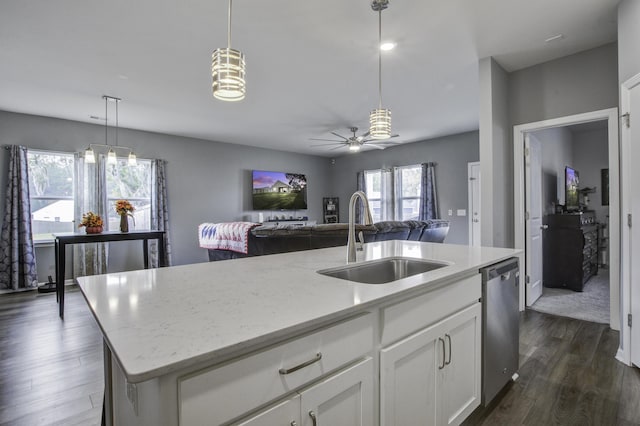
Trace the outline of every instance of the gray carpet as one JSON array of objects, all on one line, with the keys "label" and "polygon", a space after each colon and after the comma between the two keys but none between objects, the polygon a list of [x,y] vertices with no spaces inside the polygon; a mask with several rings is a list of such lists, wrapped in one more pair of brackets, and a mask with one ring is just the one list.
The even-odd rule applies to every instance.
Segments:
[{"label": "gray carpet", "polygon": [[583,292],[575,292],[571,290],[543,287],[543,295],[529,308],[535,311],[599,323],[609,324],[610,319],[609,290],[609,279],[608,270],[599,269],[598,275],[594,276],[585,284]]}]

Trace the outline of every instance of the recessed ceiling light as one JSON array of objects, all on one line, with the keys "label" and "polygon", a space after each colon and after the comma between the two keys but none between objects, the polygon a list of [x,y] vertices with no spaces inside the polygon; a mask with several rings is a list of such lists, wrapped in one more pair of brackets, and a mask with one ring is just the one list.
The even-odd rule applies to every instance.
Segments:
[{"label": "recessed ceiling light", "polygon": [[388,51],[393,49],[396,47],[396,43],[392,42],[385,42],[380,45],[380,49],[384,51]]},{"label": "recessed ceiling light", "polygon": [[546,44],[547,43],[554,41],[560,40],[564,38],[564,35],[562,34],[558,34],[553,36],[552,36],[546,39],[545,40]]}]

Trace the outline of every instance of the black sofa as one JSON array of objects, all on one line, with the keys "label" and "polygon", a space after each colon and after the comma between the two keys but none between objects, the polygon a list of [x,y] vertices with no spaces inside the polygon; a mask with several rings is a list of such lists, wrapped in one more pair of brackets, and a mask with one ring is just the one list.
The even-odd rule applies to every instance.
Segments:
[{"label": "black sofa", "polygon": [[[344,223],[325,224],[310,226],[270,227],[260,226],[251,230],[249,234],[247,254],[226,250],[208,249],[209,260],[214,261],[289,252],[347,245],[348,225]],[[407,221],[382,221],[369,226],[356,225],[356,233],[362,232],[365,242],[392,240],[406,240],[443,243],[449,229],[449,222],[445,220],[433,220],[421,221],[409,220]]]}]

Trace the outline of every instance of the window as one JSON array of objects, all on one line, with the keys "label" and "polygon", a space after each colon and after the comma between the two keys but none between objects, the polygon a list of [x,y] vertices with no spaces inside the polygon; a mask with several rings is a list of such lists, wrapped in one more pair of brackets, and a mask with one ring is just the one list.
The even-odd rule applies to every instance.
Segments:
[{"label": "window", "polygon": [[365,181],[366,195],[369,202],[371,213],[374,223],[382,220],[382,170],[369,170],[365,172]]},{"label": "window", "polygon": [[398,167],[396,175],[399,179],[398,193],[396,197],[396,220],[417,220],[419,217],[421,189],[421,165]]},{"label": "window", "polygon": [[422,165],[412,165],[394,168],[392,174],[390,170],[382,169],[365,171],[365,184],[366,192],[374,222],[389,220],[415,220],[419,219],[421,191]]},{"label": "window", "polygon": [[36,242],[49,241],[53,239],[53,233],[74,231],[74,155],[71,154],[29,150],[27,154],[28,162],[29,183],[33,239]]},{"label": "window", "polygon": [[134,226],[129,229],[146,230],[151,229],[151,161],[138,159],[136,165],[129,165],[127,158],[118,158],[115,165],[107,165],[106,177],[108,212],[108,230],[114,231],[119,229],[120,218],[114,208],[116,200],[123,199],[130,201],[135,208],[133,214]]}]

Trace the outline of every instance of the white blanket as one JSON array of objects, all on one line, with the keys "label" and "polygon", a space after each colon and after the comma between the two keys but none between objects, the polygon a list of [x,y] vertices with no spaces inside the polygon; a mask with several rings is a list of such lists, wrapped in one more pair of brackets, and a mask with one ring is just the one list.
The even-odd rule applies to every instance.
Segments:
[{"label": "white blanket", "polygon": [[227,250],[247,254],[248,252],[248,236],[251,229],[259,225],[258,223],[246,222],[227,222],[225,223],[204,223],[200,224],[198,230],[200,247],[208,249],[216,249]]}]

